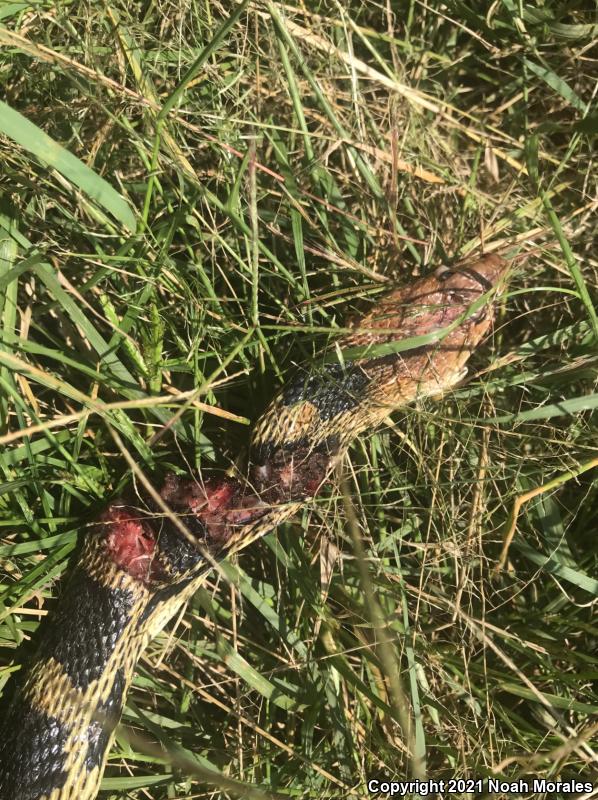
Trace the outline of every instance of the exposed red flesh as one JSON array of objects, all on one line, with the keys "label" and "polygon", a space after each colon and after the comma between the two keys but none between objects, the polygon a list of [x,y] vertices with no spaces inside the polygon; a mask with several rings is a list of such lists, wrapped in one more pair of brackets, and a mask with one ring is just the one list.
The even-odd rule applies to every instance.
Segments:
[{"label": "exposed red flesh", "polygon": [[104,538],[108,552],[114,563],[134,578],[145,583],[151,579],[155,566],[156,538],[149,524],[139,517],[139,513],[130,507],[110,505],[100,518],[100,524],[104,526]]},{"label": "exposed red flesh", "polygon": [[265,512],[268,506],[256,494],[249,492],[241,482],[229,478],[209,479],[201,483],[195,481],[181,480],[173,475],[168,475],[160,496],[178,513],[193,513],[205,527],[208,546],[213,545],[220,546],[225,545],[233,532],[234,528],[260,518]]},{"label": "exposed red flesh", "polygon": [[317,452],[313,452],[306,448],[299,448],[293,453],[287,453],[281,448],[280,452],[272,456],[267,464],[254,465],[251,470],[251,478],[258,491],[260,496],[271,504],[300,500],[315,496],[326,477],[332,455],[327,455]]}]

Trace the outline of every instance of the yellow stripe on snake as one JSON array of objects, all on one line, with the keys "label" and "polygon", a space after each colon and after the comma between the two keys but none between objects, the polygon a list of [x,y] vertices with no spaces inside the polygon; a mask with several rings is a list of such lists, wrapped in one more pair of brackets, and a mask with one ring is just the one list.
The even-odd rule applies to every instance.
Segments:
[{"label": "yellow stripe on snake", "polygon": [[[504,281],[508,263],[495,254],[438,272],[388,294],[339,341],[344,363],[324,364],[317,372],[306,368],[283,390],[254,427],[246,472],[240,477],[180,480],[170,476],[160,494],[160,502],[143,509],[117,502],[108,507],[85,539],[81,552],[52,614],[42,625],[36,656],[17,682],[0,733],[0,800],[93,800],[99,789],[105,762],[138,659],[144,648],[201,584],[214,561],[238,551],[294,514],[308,498],[315,496],[351,442],[359,434],[374,430],[392,411],[419,398],[442,393],[462,378],[464,365],[492,325],[494,300]],[[399,342],[421,336],[428,338],[402,350]]]}]

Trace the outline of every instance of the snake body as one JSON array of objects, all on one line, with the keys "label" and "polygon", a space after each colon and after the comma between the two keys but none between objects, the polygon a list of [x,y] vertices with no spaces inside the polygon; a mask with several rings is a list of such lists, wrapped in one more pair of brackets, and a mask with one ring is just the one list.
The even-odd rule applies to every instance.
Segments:
[{"label": "snake body", "polygon": [[[54,609],[41,628],[36,654],[16,682],[0,734],[0,800],[94,800],[99,789],[105,762],[138,659],[146,645],[198,588],[215,561],[241,549],[295,513],[324,483],[354,437],[379,425],[391,411],[420,397],[442,393],[460,379],[466,361],[492,325],[494,300],[509,265],[500,256],[492,255],[428,276],[383,297],[339,342],[345,363],[326,363],[317,371],[302,369],[282,391],[254,427],[246,472],[236,477],[181,480],[170,475],[158,497],[142,508],[120,502],[111,503],[84,538],[84,545]],[[414,337],[427,337],[417,346],[403,350],[396,344]]]}]

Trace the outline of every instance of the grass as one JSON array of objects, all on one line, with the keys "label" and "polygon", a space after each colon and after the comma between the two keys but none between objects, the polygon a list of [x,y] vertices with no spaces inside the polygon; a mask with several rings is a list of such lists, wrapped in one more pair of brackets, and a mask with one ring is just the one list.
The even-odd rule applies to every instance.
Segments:
[{"label": "grass", "polygon": [[[77,539],[100,507],[131,480],[111,430],[157,487],[168,470],[225,469],[247,443],[247,429],[298,362],[313,359],[367,296],[461,255],[509,246],[521,256],[492,335],[472,361],[469,381],[449,396],[395,413],[392,425],[356,442],[337,481],[295,519],[225,566],[228,581],[214,578],[142,658],[103,784],[104,799],[222,796],[365,797],[367,779],[408,777],[591,780],[596,777],[597,577],[596,271],[595,54],[598,20],[588,4],[448,1],[442,4],[319,3],[83,2],[76,0],[7,0],[0,4],[0,74],[5,91],[0,117],[0,471],[0,687],[19,666],[20,646],[42,619]],[[524,494],[504,569],[495,570],[515,502]]]}]

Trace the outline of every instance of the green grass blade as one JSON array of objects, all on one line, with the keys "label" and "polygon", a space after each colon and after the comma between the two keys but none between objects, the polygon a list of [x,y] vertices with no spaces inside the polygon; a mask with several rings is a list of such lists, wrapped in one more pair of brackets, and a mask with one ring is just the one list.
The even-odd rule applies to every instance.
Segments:
[{"label": "green grass blade", "polygon": [[136,221],[134,213],[129,204],[109,183],[24,116],[0,99],[0,131],[37,158],[45,165],[56,170],[93,201],[107,211],[129,231],[133,233],[136,229]]}]

